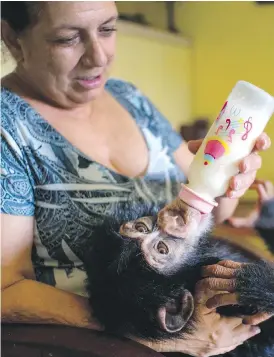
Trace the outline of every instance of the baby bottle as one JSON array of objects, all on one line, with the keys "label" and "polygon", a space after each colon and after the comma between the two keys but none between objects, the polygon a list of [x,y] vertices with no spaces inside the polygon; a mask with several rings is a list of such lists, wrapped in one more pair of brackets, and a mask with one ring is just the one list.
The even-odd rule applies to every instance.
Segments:
[{"label": "baby bottle", "polygon": [[258,137],[263,131],[267,123],[274,111],[274,98],[266,92],[250,83],[243,81],[238,81],[223,106],[217,118],[209,130],[190,167],[188,178],[188,184],[182,186],[179,196],[186,203],[204,213],[209,213],[217,204],[215,198],[223,195],[227,191],[231,177],[239,172],[238,166],[240,161],[245,157],[250,154]]}]

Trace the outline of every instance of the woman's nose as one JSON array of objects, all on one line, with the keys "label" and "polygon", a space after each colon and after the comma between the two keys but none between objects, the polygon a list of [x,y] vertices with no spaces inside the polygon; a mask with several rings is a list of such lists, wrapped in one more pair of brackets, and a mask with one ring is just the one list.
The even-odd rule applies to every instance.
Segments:
[{"label": "woman's nose", "polygon": [[87,44],[85,53],[82,59],[83,60],[83,64],[88,67],[104,67],[107,63],[107,56],[101,43],[97,39],[91,41]]}]

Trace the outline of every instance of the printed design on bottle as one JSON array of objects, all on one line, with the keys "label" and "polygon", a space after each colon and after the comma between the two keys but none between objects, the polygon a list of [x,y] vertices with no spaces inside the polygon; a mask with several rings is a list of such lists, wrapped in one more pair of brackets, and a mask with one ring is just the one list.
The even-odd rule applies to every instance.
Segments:
[{"label": "printed design on bottle", "polygon": [[204,154],[204,165],[208,165],[224,155],[227,155],[230,151],[230,146],[233,142],[235,135],[240,135],[243,141],[247,140],[249,134],[252,129],[252,116],[245,120],[240,117],[241,109],[236,107],[237,106],[232,106],[228,114],[227,112],[228,105],[228,101],[226,101],[221,109],[220,113],[215,121],[216,128],[215,132],[215,136],[208,138],[205,145]]},{"label": "printed design on bottle", "polygon": [[244,122],[244,126],[245,132],[242,136],[241,138],[242,140],[246,140],[248,137],[248,135],[252,129],[252,121],[251,123],[252,117],[249,117],[247,121]]},{"label": "printed design on bottle", "polygon": [[218,122],[220,118],[221,118],[225,111],[228,103],[228,101],[226,101],[223,106],[217,118],[216,117],[216,122]]},{"label": "printed design on bottle", "polygon": [[219,137],[220,136],[216,136],[208,139],[204,150],[204,165],[209,165],[210,163],[226,154],[228,154],[230,150],[227,142]]}]

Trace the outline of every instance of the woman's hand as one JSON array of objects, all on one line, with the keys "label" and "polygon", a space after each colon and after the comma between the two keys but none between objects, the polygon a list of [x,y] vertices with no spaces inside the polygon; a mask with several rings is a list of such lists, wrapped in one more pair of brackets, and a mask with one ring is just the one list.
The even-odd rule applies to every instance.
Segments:
[{"label": "woman's hand", "polygon": [[226,353],[233,350],[238,346],[248,339],[261,332],[260,329],[256,327],[243,324],[242,319],[237,317],[224,317],[216,312],[216,306],[209,308],[206,305],[207,301],[216,294],[216,291],[211,290],[207,285],[205,281],[201,280],[196,285],[194,319],[198,322],[194,324],[196,330],[186,338],[187,340],[195,350],[194,356],[200,356],[207,357]]},{"label": "woman's hand", "polygon": [[[271,141],[269,137],[266,133],[262,133],[258,138],[255,143],[254,148],[251,154],[246,157],[240,162],[239,167],[239,174],[231,178],[229,188],[226,194],[227,197],[232,198],[238,198],[244,195],[244,194],[250,187],[253,183],[256,176],[257,170],[261,168],[262,160],[258,153],[258,152],[266,150],[271,147]],[[188,145],[190,151],[195,154],[198,150],[201,145],[203,140],[197,140],[193,141],[190,141]]]},{"label": "woman's hand", "polygon": [[191,318],[193,327],[193,331],[189,334],[184,334],[183,339],[176,339],[158,342],[153,342],[146,344],[151,348],[163,353],[168,352],[179,352],[198,357],[207,357],[226,353],[233,350],[238,346],[248,339],[261,332],[257,326],[252,326],[243,324],[242,319],[237,317],[223,317],[216,312],[216,308],[208,308],[205,303],[216,294],[216,291],[210,290],[205,282],[207,280],[201,280],[196,284],[195,303],[195,308],[193,317]]},{"label": "woman's hand", "polygon": [[[267,150],[271,144],[270,138],[268,137],[266,133],[262,133],[258,138],[255,143],[254,148],[251,154],[244,158],[239,164],[239,173],[230,179],[229,186],[227,191],[224,196],[215,198],[219,204],[213,211],[216,225],[230,218],[233,214],[238,204],[238,198],[244,195],[245,192],[247,191],[254,181],[256,176],[257,171],[261,166],[262,161],[260,156],[258,154],[259,151]],[[188,147],[189,151],[195,154],[201,145],[203,140],[197,140],[188,142]]]},{"label": "woman's hand", "polygon": [[253,228],[255,224],[255,223],[259,217],[263,203],[274,198],[274,186],[270,181],[260,180],[255,180],[253,184],[251,185],[250,189],[252,189],[256,191],[258,196],[257,201],[254,208],[247,217],[232,217],[228,219],[228,221],[233,227],[240,228],[244,227],[247,228]]}]

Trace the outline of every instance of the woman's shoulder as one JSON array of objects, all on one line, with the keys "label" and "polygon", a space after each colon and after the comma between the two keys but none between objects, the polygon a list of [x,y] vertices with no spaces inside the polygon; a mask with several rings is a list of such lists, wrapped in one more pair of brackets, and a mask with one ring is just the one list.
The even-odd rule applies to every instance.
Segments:
[{"label": "woman's shoulder", "polygon": [[130,112],[133,116],[135,120],[142,119],[155,116],[159,121],[161,118],[161,116],[154,104],[150,100],[141,90],[132,83],[122,79],[112,78],[107,81],[105,89],[121,104]]},{"label": "woman's shoulder", "polygon": [[15,119],[17,116],[17,110],[20,114],[20,111],[18,111],[18,105],[19,97],[14,93],[7,89],[3,87],[1,89],[1,130],[6,131],[9,133],[14,132],[14,129]]},{"label": "woman's shoulder", "polygon": [[7,88],[2,86],[1,89],[1,105],[6,106],[4,107],[12,106],[16,105],[19,101],[22,101],[23,102],[24,100],[14,92]]},{"label": "woman's shoulder", "polygon": [[128,81],[122,79],[116,78],[110,78],[106,83],[106,89],[112,93],[121,96],[125,96],[134,94],[135,95],[143,96],[143,95],[139,89],[132,83]]},{"label": "woman's shoulder", "polygon": [[29,138],[37,137],[39,136],[44,136],[45,132],[44,128],[45,126],[43,119],[37,111],[22,97],[16,93],[5,87],[1,87],[1,129],[6,137],[13,141],[17,143],[18,146],[22,146],[27,145]]},{"label": "woman's shoulder", "polygon": [[140,90],[132,83],[122,79],[112,78],[107,81],[105,88],[126,110],[128,110],[133,117],[137,122],[141,121],[145,118],[151,117],[153,112],[155,112],[156,108],[146,95]]},{"label": "woman's shoulder", "polygon": [[174,130],[169,122],[166,118],[152,102],[146,94],[145,94],[133,84],[127,81],[120,79],[112,78],[107,81],[106,88],[129,112],[137,123],[145,132],[150,141],[154,139],[155,143],[152,146],[158,145],[159,140],[161,141],[163,146],[168,148],[172,152],[176,150],[180,146],[182,139],[178,132]]},{"label": "woman's shoulder", "polygon": [[24,111],[24,107],[27,108],[27,104],[24,100],[24,99],[19,96],[15,93],[8,89],[2,86],[1,91],[1,107],[2,127],[5,127],[5,124],[9,126],[9,125],[14,124],[15,120],[22,116],[22,114]]}]

